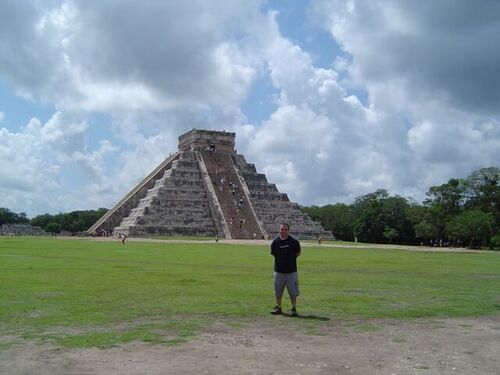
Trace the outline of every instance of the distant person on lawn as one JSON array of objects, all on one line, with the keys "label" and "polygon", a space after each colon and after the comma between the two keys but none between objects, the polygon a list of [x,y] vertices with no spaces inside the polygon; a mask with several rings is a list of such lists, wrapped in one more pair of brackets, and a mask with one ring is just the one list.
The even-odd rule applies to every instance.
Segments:
[{"label": "distant person on lawn", "polygon": [[297,258],[301,252],[300,242],[289,235],[289,224],[283,223],[280,225],[279,236],[274,239],[271,244],[271,254],[274,258],[274,286],[276,305],[271,314],[276,315],[282,314],[282,298],[285,286],[286,286],[292,306],[290,313],[291,316],[298,316],[297,312],[296,305],[299,294],[299,285],[297,269]]}]

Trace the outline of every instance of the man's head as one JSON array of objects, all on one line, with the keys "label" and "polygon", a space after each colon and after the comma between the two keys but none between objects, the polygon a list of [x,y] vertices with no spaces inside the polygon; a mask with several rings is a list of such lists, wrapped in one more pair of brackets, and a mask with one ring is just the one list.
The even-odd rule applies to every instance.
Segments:
[{"label": "man's head", "polygon": [[289,224],[285,223],[281,223],[283,224],[280,224],[280,228],[279,235],[281,239],[285,239],[288,237],[289,233]]}]

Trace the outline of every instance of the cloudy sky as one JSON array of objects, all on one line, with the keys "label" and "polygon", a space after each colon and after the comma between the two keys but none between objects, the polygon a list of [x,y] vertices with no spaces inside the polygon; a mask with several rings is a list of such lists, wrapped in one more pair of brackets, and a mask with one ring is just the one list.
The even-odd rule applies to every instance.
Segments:
[{"label": "cloudy sky", "polygon": [[464,177],[477,168],[500,165],[500,2],[488,0],[406,0],[309,0],[143,1],[119,0],[1,0],[0,5],[0,206],[33,215],[112,206],[177,147],[179,135],[193,128],[235,131],[238,150],[295,202],[305,205],[350,202],[356,197],[381,188],[422,202],[429,187],[456,177]]}]

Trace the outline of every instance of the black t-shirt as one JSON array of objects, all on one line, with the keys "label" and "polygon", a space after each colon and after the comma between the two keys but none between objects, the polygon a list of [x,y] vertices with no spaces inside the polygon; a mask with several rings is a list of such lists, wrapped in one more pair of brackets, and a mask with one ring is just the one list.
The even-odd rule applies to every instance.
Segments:
[{"label": "black t-shirt", "polygon": [[279,237],[274,239],[271,245],[271,254],[275,257],[274,268],[274,272],[284,273],[288,273],[297,272],[297,263],[296,259],[301,250],[300,244],[297,240],[290,236],[283,240]]}]

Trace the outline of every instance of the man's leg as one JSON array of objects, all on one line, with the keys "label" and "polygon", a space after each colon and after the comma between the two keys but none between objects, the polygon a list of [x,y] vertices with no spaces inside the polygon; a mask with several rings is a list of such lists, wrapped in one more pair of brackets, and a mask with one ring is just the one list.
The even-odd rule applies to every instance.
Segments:
[{"label": "man's leg", "polygon": [[297,301],[297,298],[295,297],[290,297],[290,299],[292,306],[289,312],[291,316],[298,316],[296,305]]},{"label": "man's leg", "polygon": [[282,297],[285,286],[285,280],[284,275],[283,275],[276,272],[274,274],[274,288],[276,305],[271,314],[276,315],[282,314],[282,310],[281,306],[282,302]]},{"label": "man's leg", "polygon": [[297,298],[300,294],[299,290],[298,281],[298,274],[296,273],[292,273],[294,274],[287,275],[287,281],[286,285],[292,306],[290,313],[293,316],[297,316],[297,312],[296,308],[297,302]]},{"label": "man's leg", "polygon": [[282,314],[282,309],[281,305],[282,301],[282,297],[275,296],[276,304],[274,308],[271,312],[272,315],[278,315]]},{"label": "man's leg", "polygon": [[282,297],[280,297],[276,296],[275,298],[276,302],[276,306],[277,306],[281,307],[282,303]]}]

